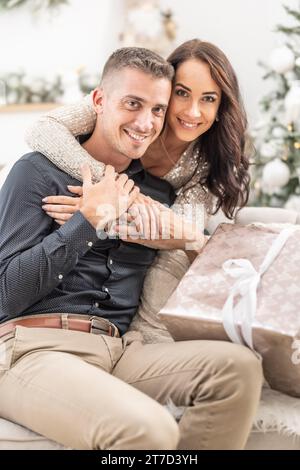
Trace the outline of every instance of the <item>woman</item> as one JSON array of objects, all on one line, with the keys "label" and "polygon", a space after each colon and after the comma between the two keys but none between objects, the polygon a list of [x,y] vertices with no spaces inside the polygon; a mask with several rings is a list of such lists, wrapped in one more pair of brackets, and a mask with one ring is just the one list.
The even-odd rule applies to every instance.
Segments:
[{"label": "woman", "polygon": [[[239,88],[235,72],[223,52],[212,44],[195,39],[184,43],[173,52],[168,59],[175,69],[175,77],[164,129],[161,135],[149,148],[141,160],[143,165],[149,172],[170,182],[177,193],[176,208],[183,213],[184,204],[192,204],[209,215],[213,212],[212,201],[216,212],[220,207],[228,218],[233,218],[236,209],[245,205],[248,199],[250,178],[248,172],[249,162],[244,153],[245,142],[246,118],[240,96]],[[100,179],[103,172],[104,165],[96,161],[79,145],[74,136],[91,132],[95,124],[96,117],[89,97],[77,105],[66,106],[49,114],[38,122],[27,135],[27,142],[33,149],[42,153],[59,167],[79,180],[81,179],[80,168],[81,164],[88,161],[96,181]],[[140,324],[146,341],[170,339],[156,315],[188,267],[188,261],[182,251],[171,252],[161,251],[146,277],[139,310],[131,327],[138,329]],[[60,223],[64,223],[78,208],[78,198],[52,196],[43,208],[52,217]],[[73,188],[72,192],[80,196],[80,188]],[[154,293],[159,290],[154,286],[159,286],[160,298]],[[64,201],[64,207],[59,206]]]}]

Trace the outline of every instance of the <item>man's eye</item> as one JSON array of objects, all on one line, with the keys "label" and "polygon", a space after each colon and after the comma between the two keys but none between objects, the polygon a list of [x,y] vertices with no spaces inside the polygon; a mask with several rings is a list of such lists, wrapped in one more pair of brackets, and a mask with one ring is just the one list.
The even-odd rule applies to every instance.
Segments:
[{"label": "man's eye", "polygon": [[127,106],[131,108],[131,109],[135,109],[138,108],[139,104],[137,101],[136,101],[128,100],[130,101],[126,101]]},{"label": "man's eye", "polygon": [[165,114],[165,108],[161,107],[155,107],[154,109],[153,107],[153,112],[158,115],[160,115],[160,116]]},{"label": "man's eye", "polygon": [[176,91],[176,95],[182,97],[187,97],[188,95],[188,94],[185,90],[181,89],[177,89]]}]

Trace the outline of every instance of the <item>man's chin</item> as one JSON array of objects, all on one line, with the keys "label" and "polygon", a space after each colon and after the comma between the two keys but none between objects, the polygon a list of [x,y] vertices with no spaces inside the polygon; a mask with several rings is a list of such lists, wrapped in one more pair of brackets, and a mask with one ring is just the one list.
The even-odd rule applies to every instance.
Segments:
[{"label": "man's chin", "polygon": [[134,150],[130,149],[127,154],[127,157],[134,160],[136,159],[140,159],[144,154],[146,152],[147,148],[146,147],[142,149],[136,149]]},{"label": "man's chin", "polygon": [[135,160],[139,159],[143,156],[144,152],[142,153],[136,154],[136,153],[132,155],[129,156],[130,159]]}]

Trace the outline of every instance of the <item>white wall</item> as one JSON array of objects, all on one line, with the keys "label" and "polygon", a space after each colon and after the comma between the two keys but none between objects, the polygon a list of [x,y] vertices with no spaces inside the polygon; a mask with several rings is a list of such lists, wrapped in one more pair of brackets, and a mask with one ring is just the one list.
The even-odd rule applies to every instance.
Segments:
[{"label": "white wall", "polygon": [[[19,158],[30,150],[25,142],[24,136],[25,130],[36,121],[43,112],[36,111],[34,112],[20,112],[16,113],[8,112],[0,112],[0,139],[1,143],[0,158],[0,166],[7,163],[13,162]],[[0,176],[0,187],[1,185],[1,174]]]},{"label": "white wall", "polygon": [[[84,65],[89,71],[100,74],[103,64],[110,53],[118,47],[118,34],[121,29],[123,12],[123,5],[121,0],[69,0],[69,6],[63,6],[55,13],[51,14],[46,11],[34,15],[26,8],[0,14],[0,73],[14,71],[21,69],[31,75],[51,77],[58,74],[66,74]],[[29,150],[24,141],[24,131],[40,113],[6,113],[0,112],[0,136],[1,142],[0,165],[15,160]]]},{"label": "white wall", "polygon": [[[118,34],[122,28],[123,19],[123,0],[69,0],[69,6],[63,6],[55,16],[45,12],[35,18],[25,9],[0,15],[0,71],[11,71],[21,67],[31,73],[50,75],[82,66],[86,66],[89,71],[100,71],[105,60],[112,50],[118,47]],[[171,7],[179,27],[176,44],[188,39],[196,37],[213,42],[223,49],[232,62],[237,72],[251,123],[255,122],[258,112],[258,101],[271,85],[262,80],[263,71],[257,65],[258,59],[267,60],[271,51],[280,42],[280,35],[272,32],[277,23],[285,23],[288,18],[284,12],[282,2],[291,6],[299,5],[297,0],[161,0],[162,7]],[[15,117],[0,113],[0,135],[2,146],[0,161],[6,161],[19,155],[23,132],[32,117],[21,115]],[[15,140],[14,135],[19,135]]]},{"label": "white wall", "polygon": [[117,35],[122,21],[122,0],[69,0],[69,5],[63,5],[55,12],[43,11],[34,16],[28,7],[0,14],[0,70],[13,70],[20,66],[29,72],[42,73],[52,72],[56,73],[69,68],[81,66],[87,66],[93,70],[101,70],[105,57],[109,55],[113,49],[118,47]]}]

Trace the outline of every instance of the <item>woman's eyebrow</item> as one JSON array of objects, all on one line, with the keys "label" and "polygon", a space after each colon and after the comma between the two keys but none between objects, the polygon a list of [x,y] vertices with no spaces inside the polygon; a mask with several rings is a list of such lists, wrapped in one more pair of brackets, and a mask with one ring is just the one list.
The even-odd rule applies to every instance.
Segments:
[{"label": "woman's eyebrow", "polygon": [[218,93],[215,91],[211,91],[209,92],[204,92],[203,95],[214,95],[218,96]]},{"label": "woman's eyebrow", "polygon": [[192,91],[192,90],[183,84],[181,83],[176,83],[175,86],[180,86],[190,92]]},{"label": "woman's eyebrow", "polygon": [[[176,85],[174,86],[179,86],[185,89],[190,92],[192,92],[192,90],[190,88],[183,84],[179,82],[178,82],[174,84]],[[203,92],[202,95],[214,95],[219,96],[219,94],[215,91],[209,91],[207,92]]]}]

